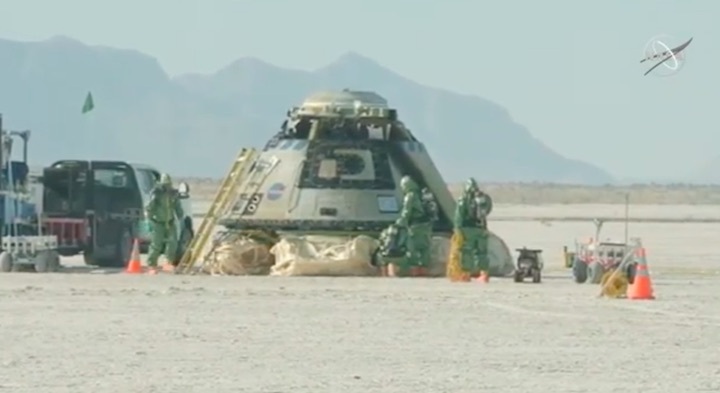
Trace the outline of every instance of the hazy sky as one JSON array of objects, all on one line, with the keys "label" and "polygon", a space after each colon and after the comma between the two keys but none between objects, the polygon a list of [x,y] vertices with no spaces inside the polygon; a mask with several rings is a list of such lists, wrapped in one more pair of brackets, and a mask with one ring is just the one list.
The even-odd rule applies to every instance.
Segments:
[{"label": "hazy sky", "polygon": [[[281,66],[311,70],[325,65],[350,49],[370,57],[387,67],[421,83],[485,97],[506,106],[514,119],[551,147],[564,155],[593,162],[620,176],[663,176],[686,172],[716,156],[719,130],[720,78],[714,71],[720,52],[715,43],[720,39],[720,0],[615,0],[593,1],[571,0],[442,0],[367,0],[357,1],[335,0],[134,0],[112,1],[88,0],[0,0],[0,38],[38,40],[62,33],[87,43],[135,49],[157,57],[169,74],[216,71],[241,56],[253,56]],[[649,66],[639,64],[646,42],[658,34],[668,34],[680,41],[694,36],[684,67],[671,77],[641,76]],[[619,144],[637,145],[637,156],[617,155],[612,146]]]}]

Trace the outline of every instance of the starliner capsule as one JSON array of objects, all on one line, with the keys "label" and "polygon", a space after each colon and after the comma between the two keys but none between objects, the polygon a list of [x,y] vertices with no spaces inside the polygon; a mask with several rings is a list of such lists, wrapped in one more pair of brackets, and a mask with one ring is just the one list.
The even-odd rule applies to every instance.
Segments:
[{"label": "starliner capsule", "polygon": [[[426,148],[398,118],[398,112],[389,106],[386,99],[373,92],[347,90],[320,92],[308,96],[301,105],[290,110],[278,133],[271,138],[253,165],[252,172],[240,186],[239,203],[218,223],[230,230],[270,230],[276,233],[311,234],[338,236],[365,234],[375,236],[398,218],[402,201],[400,179],[405,175],[412,177],[420,187],[427,187],[435,197],[439,208],[439,217],[434,226],[435,236],[449,237],[452,233],[455,202]],[[493,234],[490,241],[491,266],[509,266],[511,272],[513,263],[509,250],[502,240]],[[494,275],[510,273],[503,268]]]}]

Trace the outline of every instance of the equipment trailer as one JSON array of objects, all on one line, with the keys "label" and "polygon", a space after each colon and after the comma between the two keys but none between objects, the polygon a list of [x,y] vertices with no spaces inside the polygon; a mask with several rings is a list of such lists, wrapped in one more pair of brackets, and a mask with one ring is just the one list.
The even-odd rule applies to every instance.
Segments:
[{"label": "equipment trailer", "polygon": [[642,241],[638,238],[632,238],[625,241],[600,241],[601,231],[604,221],[597,218],[594,222],[596,228],[595,237],[586,242],[575,241],[575,250],[571,252],[567,251],[567,246],[564,252],[565,266],[572,269],[573,278],[575,282],[581,284],[587,281],[593,284],[600,284],[604,275],[622,266],[629,283],[633,283],[637,263],[632,260],[623,264],[626,259],[627,253],[640,247]]},{"label": "equipment trailer", "polygon": [[[27,146],[31,131],[10,131],[2,129],[2,115],[0,114],[0,181],[0,226],[2,230],[2,236],[0,256],[0,271],[7,272],[20,270],[24,266],[32,266],[36,272],[54,272],[60,268],[60,260],[57,251],[57,236],[46,235],[43,230],[42,216],[38,209],[39,184],[31,184],[27,159]],[[19,138],[23,143],[23,161],[11,161],[13,138]]]}]

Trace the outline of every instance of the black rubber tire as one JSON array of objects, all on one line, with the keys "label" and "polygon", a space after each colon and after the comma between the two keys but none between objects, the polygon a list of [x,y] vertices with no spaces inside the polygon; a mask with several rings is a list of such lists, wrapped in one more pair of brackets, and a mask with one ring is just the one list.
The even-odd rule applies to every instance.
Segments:
[{"label": "black rubber tire", "polygon": [[97,266],[94,258],[92,252],[88,250],[84,250],[82,253],[84,263],[88,266]]},{"label": "black rubber tire", "polygon": [[625,272],[629,284],[633,284],[636,274],[637,267],[637,263],[633,262],[631,264],[630,262],[626,268]]},{"label": "black rubber tire", "polygon": [[86,265],[91,266],[99,267],[103,268],[112,267],[112,260],[109,258],[103,258],[97,257],[91,253],[84,253],[84,260]]},{"label": "black rubber tire", "polygon": [[111,257],[98,258],[90,253],[84,253],[85,264],[96,266],[103,268],[125,268],[132,252],[132,237],[129,230],[123,229],[118,238],[117,244],[114,255]]},{"label": "black rubber tire", "polygon": [[573,277],[575,282],[581,284],[586,282],[588,278],[588,267],[586,263],[576,258],[575,258],[572,265]]},{"label": "black rubber tire", "polygon": [[532,282],[535,283],[540,283],[542,279],[541,272],[541,270],[537,268],[536,268],[531,271],[532,276]]},{"label": "black rubber tire", "polygon": [[194,232],[191,226],[186,223],[183,227],[178,240],[178,250],[176,251],[174,260],[171,262],[173,266],[177,266],[181,260],[185,251],[188,247],[194,236]]},{"label": "black rubber tire", "polygon": [[513,276],[514,282],[519,283],[523,282],[524,280],[524,275],[522,271],[516,270],[515,271]]},{"label": "black rubber tire", "polygon": [[590,283],[595,284],[599,284],[602,280],[602,278],[605,273],[605,269],[603,265],[599,263],[593,263],[588,266],[588,274],[590,281]]},{"label": "black rubber tire", "polygon": [[132,257],[133,239],[132,235],[129,230],[124,230],[120,238],[120,243],[119,241],[116,262],[119,267],[126,267],[131,257]]}]

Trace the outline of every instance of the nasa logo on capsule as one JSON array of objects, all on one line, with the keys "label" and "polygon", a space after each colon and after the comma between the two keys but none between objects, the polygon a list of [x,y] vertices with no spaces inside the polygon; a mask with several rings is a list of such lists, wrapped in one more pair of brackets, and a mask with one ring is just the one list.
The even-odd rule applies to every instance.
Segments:
[{"label": "nasa logo on capsule", "polygon": [[277,200],[281,198],[285,190],[285,185],[281,183],[274,183],[274,184],[270,186],[267,192],[267,199],[273,201]]},{"label": "nasa logo on capsule", "polygon": [[667,34],[662,34],[651,38],[646,44],[643,53],[644,57],[639,63],[649,62],[654,65],[646,71],[644,75],[651,74],[655,76],[665,77],[675,75],[684,67],[686,60],[686,55],[685,48],[689,45],[693,38],[691,38],[684,43],[678,44],[678,40]]}]

